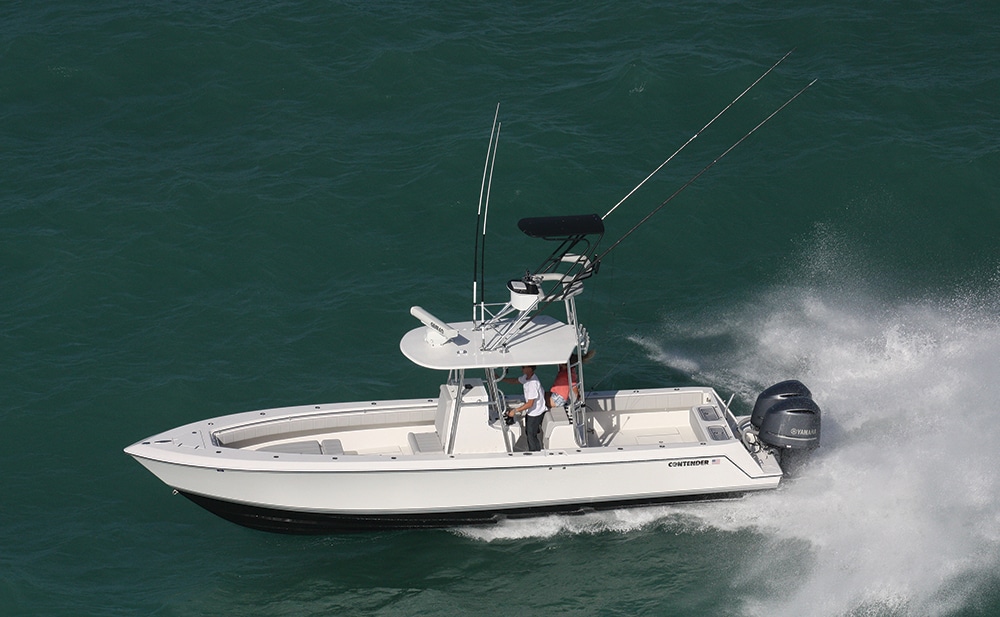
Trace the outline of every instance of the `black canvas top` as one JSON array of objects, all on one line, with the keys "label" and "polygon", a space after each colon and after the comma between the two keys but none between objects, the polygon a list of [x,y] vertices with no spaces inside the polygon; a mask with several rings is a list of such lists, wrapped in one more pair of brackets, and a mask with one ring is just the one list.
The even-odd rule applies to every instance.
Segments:
[{"label": "black canvas top", "polygon": [[519,229],[527,235],[534,238],[557,239],[594,234],[604,234],[604,223],[598,214],[587,214],[585,215],[575,215],[525,218],[518,222]]}]

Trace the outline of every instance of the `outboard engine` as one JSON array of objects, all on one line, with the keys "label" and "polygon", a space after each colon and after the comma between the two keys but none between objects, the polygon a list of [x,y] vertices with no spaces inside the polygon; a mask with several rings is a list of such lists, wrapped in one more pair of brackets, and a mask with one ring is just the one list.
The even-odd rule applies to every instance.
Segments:
[{"label": "outboard engine", "polygon": [[774,385],[764,390],[758,397],[751,416],[751,425],[758,430],[758,439],[764,443],[780,449],[812,449],[819,446],[820,436],[821,409],[811,398],[811,393],[805,385],[796,380],[789,380]]}]

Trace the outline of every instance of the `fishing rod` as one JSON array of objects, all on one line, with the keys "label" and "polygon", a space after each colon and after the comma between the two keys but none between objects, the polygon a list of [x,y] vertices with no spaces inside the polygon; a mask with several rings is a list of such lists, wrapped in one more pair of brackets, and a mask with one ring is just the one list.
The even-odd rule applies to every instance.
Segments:
[{"label": "fishing rod", "polygon": [[[475,321],[475,306],[483,300],[481,296],[485,287],[485,261],[486,219],[488,211],[489,192],[492,182],[492,173],[496,155],[496,148],[499,138],[498,114],[500,106],[498,102],[491,132],[481,188],[477,217],[474,256],[473,302],[473,317]],[[601,218],[602,222],[632,195],[724,114],[754,87],[796,50],[793,48],[787,52],[718,113],[665,160],[606,213]],[[482,222],[482,243],[480,246],[479,231],[480,222]],[[486,197],[484,209],[484,189]]]},{"label": "fishing rod", "polygon": [[734,99],[714,117],[690,138],[679,148],[628,193],[604,215],[601,217],[601,221],[605,219],[651,178],[657,173],[693,141],[698,137],[747,93],[791,54],[795,51],[795,48],[791,49],[766,71],[762,74],[739,95]]},{"label": "fishing rod", "polygon": [[484,292],[485,288],[485,274],[486,234],[490,195],[492,183],[493,173],[502,122],[498,122],[496,128],[496,136],[493,148],[493,156],[490,163],[489,176],[489,180],[486,189],[486,196],[483,214],[482,241],[481,247],[482,255],[480,261],[480,301],[485,302]]},{"label": "fishing rod", "polygon": [[814,84],[818,79],[814,79],[795,94],[748,132],[686,182],[658,206],[651,211],[627,232],[599,256],[594,260],[591,270],[605,257],[635,231],[711,168],[729,153],[738,146]]},{"label": "fishing rod", "polygon": [[[477,212],[475,235],[472,294],[473,300],[473,320],[475,320],[475,307],[479,300],[477,292],[480,275],[480,234],[479,230],[480,222],[483,222],[483,261],[485,257],[485,223],[483,219],[483,200],[487,185],[487,173],[489,172],[491,185],[492,175],[491,155],[495,161],[495,149],[494,138],[498,139],[497,122],[500,104],[498,103],[496,109],[491,131],[481,187]],[[486,197],[488,205],[488,191]]]},{"label": "fishing rod", "polygon": [[[590,262],[588,266],[580,270],[563,288],[563,294],[551,296],[542,306],[537,309],[539,313],[554,301],[562,298],[568,290],[573,289],[575,284],[596,272],[605,257],[654,215],[661,210],[682,192],[749,137],[818,81],[814,79],[791,97],[712,161],[700,170],[659,205],[651,211],[606,250]],[[526,321],[521,327],[521,330],[530,322]]]}]

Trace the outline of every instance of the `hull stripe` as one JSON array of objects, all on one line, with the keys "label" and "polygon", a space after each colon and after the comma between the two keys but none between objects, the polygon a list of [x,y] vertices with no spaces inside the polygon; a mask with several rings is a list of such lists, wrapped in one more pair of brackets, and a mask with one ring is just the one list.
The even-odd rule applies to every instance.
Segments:
[{"label": "hull stripe", "polygon": [[582,514],[595,511],[673,503],[730,499],[738,497],[744,493],[734,492],[649,498],[580,504],[551,505],[508,509],[450,512],[384,514],[354,514],[313,512],[275,509],[221,500],[182,491],[177,491],[191,501],[226,520],[253,529],[277,533],[298,534],[322,534],[379,530],[444,528],[469,525],[484,525],[495,524],[507,518],[524,518],[549,514]]}]

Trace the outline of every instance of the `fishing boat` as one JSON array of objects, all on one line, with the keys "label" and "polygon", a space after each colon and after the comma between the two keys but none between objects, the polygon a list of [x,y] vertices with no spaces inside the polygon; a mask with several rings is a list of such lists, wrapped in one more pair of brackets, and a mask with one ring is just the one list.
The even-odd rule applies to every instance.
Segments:
[{"label": "fishing boat", "polygon": [[[537,268],[510,280],[500,302],[485,302],[478,233],[471,320],[450,322],[417,305],[409,311],[419,323],[400,338],[399,349],[408,361],[443,374],[436,396],[285,407],[239,413],[195,422],[141,440],[124,450],[176,492],[223,518],[254,529],[292,533],[323,533],[356,530],[488,524],[511,518],[728,497],[776,488],[784,477],[783,460],[819,446],[821,413],[808,388],[797,380],[781,381],[760,393],[750,415],[738,416],[712,386],[589,391],[585,374],[591,339],[578,318],[577,300],[609,250],[598,253],[607,215],[582,214],[521,219],[518,226],[525,235],[552,248]],[[539,433],[540,449],[531,449],[526,419],[508,413],[532,403],[520,392],[505,392],[500,383],[526,372],[524,366],[543,372],[563,367],[567,396],[546,403]],[[483,180],[485,189],[500,131],[495,117]],[[488,195],[481,188],[479,216],[484,240]]]},{"label": "fishing boat", "polygon": [[[436,397],[299,406],[248,412],[200,421],[144,439],[125,450],[175,491],[222,517],[253,528],[283,532],[316,533],[377,528],[430,527],[489,523],[512,517],[726,497],[777,487],[782,477],[781,452],[816,448],[820,435],[820,411],[806,387],[798,381],[781,382],[761,393],[750,417],[735,417],[726,401],[712,387],[672,387],[627,390],[587,391],[584,368],[590,342],[586,329],[577,320],[576,302],[594,268],[587,253],[573,250],[604,231],[598,215],[522,219],[518,225],[528,236],[556,241],[558,247],[536,272],[508,283],[509,300],[493,309],[484,303],[476,320],[446,323],[418,305],[410,309],[420,324],[402,337],[399,350],[415,364],[447,373]],[[522,366],[551,367],[568,364],[571,389],[567,403],[551,407],[542,418],[541,451],[528,450],[523,419],[508,424],[504,412],[525,402],[522,396],[505,393],[497,384],[513,369],[520,375]],[[559,305],[562,320],[542,311],[546,306]]]}]

